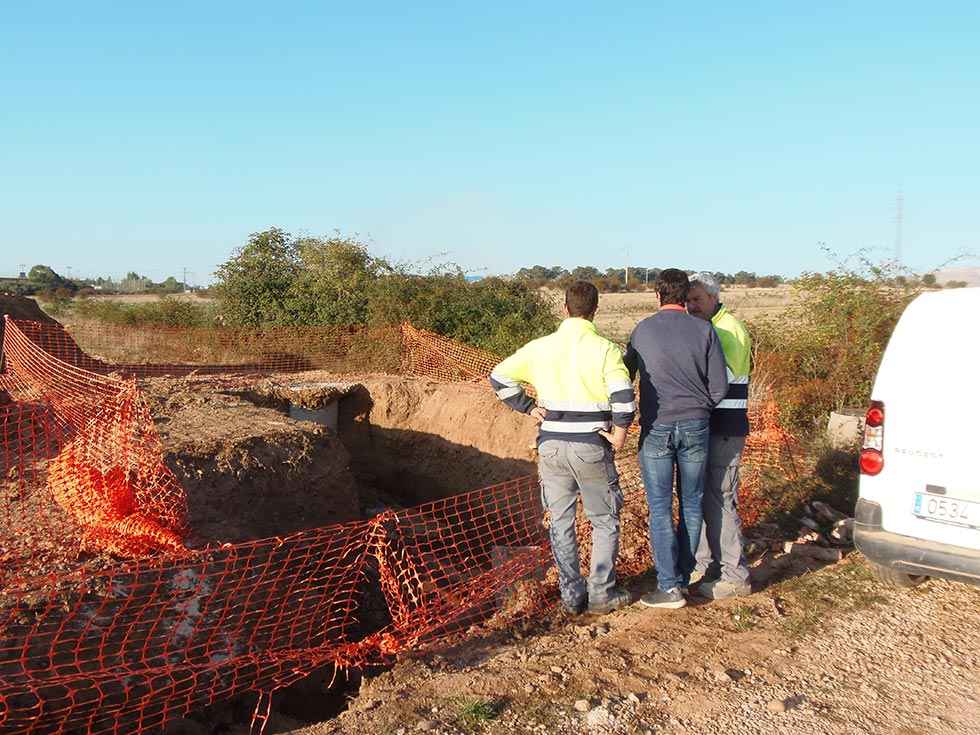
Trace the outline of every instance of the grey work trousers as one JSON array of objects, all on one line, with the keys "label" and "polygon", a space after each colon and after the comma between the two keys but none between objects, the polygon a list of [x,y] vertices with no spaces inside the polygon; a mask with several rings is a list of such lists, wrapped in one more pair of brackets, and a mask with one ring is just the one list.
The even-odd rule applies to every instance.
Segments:
[{"label": "grey work trousers", "polygon": [[743,551],[743,541],[740,518],[737,511],[739,478],[739,464],[745,441],[744,437],[711,434],[708,461],[706,470],[702,505],[703,513],[703,524],[701,538],[696,556],[696,570],[709,579],[717,579],[736,584],[748,584],[750,580],[749,571]]},{"label": "grey work trousers", "polygon": [[[606,601],[615,584],[615,563],[619,548],[620,521],[619,514],[624,501],[610,445],[565,440],[547,439],[538,446],[538,463],[543,505],[550,515],[550,537],[553,554],[559,576],[559,587],[563,603],[573,607],[587,599],[595,605]],[[578,542],[576,534],[576,507],[579,494],[582,498],[585,513],[592,527],[592,542],[590,572],[587,586],[581,575]]]}]

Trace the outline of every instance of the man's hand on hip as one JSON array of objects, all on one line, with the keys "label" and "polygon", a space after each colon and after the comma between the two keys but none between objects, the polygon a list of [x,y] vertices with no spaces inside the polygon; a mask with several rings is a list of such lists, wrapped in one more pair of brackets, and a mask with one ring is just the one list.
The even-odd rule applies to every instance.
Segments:
[{"label": "man's hand on hip", "polygon": [[544,420],[546,415],[546,409],[539,406],[534,407],[528,414],[540,425]]},{"label": "man's hand on hip", "polygon": [[598,433],[610,443],[614,451],[618,451],[622,449],[625,443],[627,436],[627,429],[623,427],[613,426],[611,432],[600,430]]}]

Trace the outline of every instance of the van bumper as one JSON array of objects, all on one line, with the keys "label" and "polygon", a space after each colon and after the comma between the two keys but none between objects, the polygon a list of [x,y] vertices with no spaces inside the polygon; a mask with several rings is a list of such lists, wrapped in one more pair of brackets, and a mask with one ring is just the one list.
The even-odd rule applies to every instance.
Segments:
[{"label": "van bumper", "polygon": [[858,550],[873,562],[912,575],[921,575],[952,580],[980,586],[980,551],[936,542],[923,540],[886,531],[881,526],[881,505],[862,499],[858,499],[855,515],[854,542]]}]

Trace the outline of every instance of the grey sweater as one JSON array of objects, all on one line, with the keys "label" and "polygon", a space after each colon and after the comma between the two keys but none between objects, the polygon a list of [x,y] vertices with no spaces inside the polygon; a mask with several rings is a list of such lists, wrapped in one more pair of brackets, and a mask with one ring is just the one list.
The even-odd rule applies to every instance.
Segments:
[{"label": "grey sweater", "polygon": [[664,309],[639,323],[631,335],[624,360],[632,378],[640,371],[640,422],[642,430],[649,430],[650,426],[688,419],[709,418],[712,410],[725,396],[728,389],[726,366],[721,344],[711,323],[678,310]]}]

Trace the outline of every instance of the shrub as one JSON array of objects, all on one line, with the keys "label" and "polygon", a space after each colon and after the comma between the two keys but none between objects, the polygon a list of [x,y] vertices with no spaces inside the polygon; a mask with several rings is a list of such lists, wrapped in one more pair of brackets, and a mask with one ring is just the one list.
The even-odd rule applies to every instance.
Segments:
[{"label": "shrub", "polygon": [[214,288],[223,319],[230,325],[251,326],[291,323],[289,304],[289,289],[298,276],[300,267],[296,244],[288,234],[277,228],[250,235],[248,242],[216,271],[218,281]]},{"label": "shrub", "polygon": [[896,279],[892,265],[876,266],[863,261],[858,269],[843,265],[825,274],[805,274],[795,282],[796,299],[786,311],[777,316],[754,321],[751,327],[755,345],[755,367],[771,385],[786,420],[797,429],[809,430],[830,411],[849,406],[862,406],[867,402],[881,356],[893,329],[904,308],[922,289],[914,281]]},{"label": "shrub", "polygon": [[223,321],[234,326],[395,324],[403,321],[499,354],[507,354],[525,342],[554,328],[556,321],[551,305],[526,282],[489,278],[473,283],[467,282],[462,271],[455,267],[440,267],[425,275],[414,273],[406,266],[395,266],[371,255],[365,246],[353,238],[336,235],[327,239],[307,238],[296,240],[282,230],[273,229],[251,235],[248,242],[219,268],[214,289]]},{"label": "shrub", "polygon": [[539,292],[520,282],[489,278],[469,284],[459,270],[450,270],[423,276],[401,273],[393,273],[377,281],[372,291],[370,311],[372,322],[380,324],[408,321],[420,328],[451,337],[500,355],[509,354],[531,339],[542,336],[555,328],[557,321],[551,306]]},{"label": "shrub", "polygon": [[379,277],[391,269],[386,262],[372,257],[364,245],[351,238],[337,236],[324,240],[307,237],[296,242],[296,250],[299,269],[288,290],[288,323],[308,325],[345,325],[362,324],[368,321],[371,292]]}]

